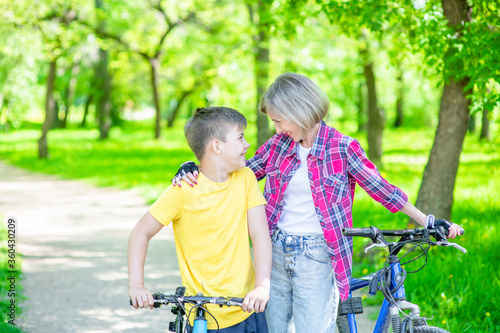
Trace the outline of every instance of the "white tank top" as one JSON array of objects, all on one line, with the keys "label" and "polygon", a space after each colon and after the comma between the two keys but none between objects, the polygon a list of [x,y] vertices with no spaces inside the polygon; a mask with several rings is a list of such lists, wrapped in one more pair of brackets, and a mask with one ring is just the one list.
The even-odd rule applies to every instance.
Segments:
[{"label": "white tank top", "polygon": [[284,199],[283,210],[277,225],[279,228],[287,233],[299,235],[314,235],[323,234],[323,232],[316,214],[308,177],[307,160],[311,148],[303,148],[299,142],[298,146],[300,162],[300,166],[290,181],[284,193]]}]

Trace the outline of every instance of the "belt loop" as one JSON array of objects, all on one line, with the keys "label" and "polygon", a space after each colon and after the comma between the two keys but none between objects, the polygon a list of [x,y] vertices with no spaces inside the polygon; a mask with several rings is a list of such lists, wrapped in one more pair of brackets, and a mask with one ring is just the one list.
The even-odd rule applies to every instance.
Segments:
[{"label": "belt loop", "polygon": [[300,236],[300,251],[303,251],[304,249],[304,236]]},{"label": "belt loop", "polygon": [[279,230],[278,228],[274,228],[276,229],[274,230],[271,238],[273,243],[276,242],[276,241],[278,237]]}]

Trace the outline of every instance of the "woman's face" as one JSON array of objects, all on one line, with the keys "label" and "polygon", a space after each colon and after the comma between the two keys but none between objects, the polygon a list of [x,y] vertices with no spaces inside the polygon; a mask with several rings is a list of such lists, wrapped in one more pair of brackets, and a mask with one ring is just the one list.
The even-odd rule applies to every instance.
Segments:
[{"label": "woman's face", "polygon": [[296,142],[300,142],[304,137],[304,132],[301,128],[294,124],[275,114],[268,112],[269,117],[273,121],[277,135],[282,133],[292,138]]}]

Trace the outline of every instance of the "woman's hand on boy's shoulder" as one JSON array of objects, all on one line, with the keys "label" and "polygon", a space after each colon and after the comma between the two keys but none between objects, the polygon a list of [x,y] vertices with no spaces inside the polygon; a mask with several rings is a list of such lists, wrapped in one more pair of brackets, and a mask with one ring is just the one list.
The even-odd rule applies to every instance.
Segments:
[{"label": "woman's hand on boy's shoulder", "polygon": [[199,172],[198,166],[192,161],[189,161],[182,164],[178,170],[176,174],[172,179],[171,182],[173,186],[182,187],[182,180],[190,186],[194,188],[194,184],[197,184],[197,179]]},{"label": "woman's hand on boy's shoulder", "polygon": [[154,300],[152,293],[147,289],[143,286],[139,285],[136,286],[131,286],[129,289],[129,296],[131,300],[132,304],[132,306],[136,309],[141,308],[145,308],[149,307],[153,310]]},{"label": "woman's hand on boy's shoulder", "polygon": [[270,296],[270,291],[268,287],[262,286],[257,286],[246,295],[242,304],[242,311],[252,312],[253,311],[257,313],[259,312],[263,312],[265,309]]}]

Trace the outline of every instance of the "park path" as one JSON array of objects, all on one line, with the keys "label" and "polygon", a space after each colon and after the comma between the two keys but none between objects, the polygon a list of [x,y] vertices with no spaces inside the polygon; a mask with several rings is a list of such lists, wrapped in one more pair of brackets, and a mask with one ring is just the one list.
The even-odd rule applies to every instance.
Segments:
[{"label": "park path", "polygon": [[[22,267],[24,274],[23,284],[27,300],[23,303],[24,313],[15,322],[29,333],[90,333],[141,332],[151,330],[166,331],[171,314],[166,310],[136,310],[128,305],[128,280],[126,264],[126,252],[128,235],[137,221],[147,210],[144,200],[135,191],[106,188],[97,188],[81,181],[62,180],[55,177],[26,171],[0,162],[0,215],[16,218],[18,252],[23,254]],[[165,227],[150,244],[146,266],[147,276],[146,285],[156,291],[173,291],[181,282],[176,259],[172,231]]]},{"label": "park path", "polygon": [[[0,162],[0,216],[16,218],[18,251],[23,254],[22,268],[24,273],[24,293],[27,299],[23,304],[24,313],[15,322],[29,333],[107,333],[159,331],[164,332],[168,330],[168,322],[173,318],[168,310],[136,310],[128,305],[128,281],[126,261],[127,238],[132,228],[147,209],[144,199],[132,190],[121,190],[110,188],[98,188],[81,181],[63,180],[53,176],[31,172]],[[153,291],[171,292],[181,283],[175,252],[175,247],[171,228],[164,228],[150,243],[146,265],[146,286]],[[369,332],[374,325],[372,321],[363,320],[357,324],[360,332]]]}]

